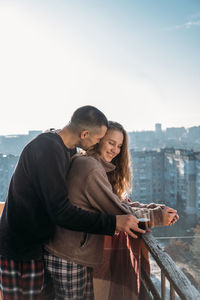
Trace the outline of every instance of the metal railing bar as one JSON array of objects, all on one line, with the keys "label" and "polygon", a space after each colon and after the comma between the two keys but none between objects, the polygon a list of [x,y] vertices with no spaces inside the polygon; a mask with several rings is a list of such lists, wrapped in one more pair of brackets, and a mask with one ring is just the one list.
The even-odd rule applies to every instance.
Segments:
[{"label": "metal railing bar", "polygon": [[142,279],[143,277],[144,281],[148,288],[151,292],[154,298],[154,300],[162,300],[159,293],[156,288],[154,284],[151,279],[143,268],[144,267],[141,267]]},{"label": "metal railing bar", "polygon": [[175,300],[175,291],[173,286],[170,282],[170,300]]},{"label": "metal railing bar", "polygon": [[166,298],[166,280],[164,272],[161,270],[161,296],[162,300],[165,300]]},{"label": "metal railing bar", "polygon": [[179,296],[182,300],[200,300],[200,294],[197,290],[191,283],[189,280],[172,259],[163,249],[159,244],[157,240],[155,239],[151,233],[147,233],[141,236],[147,248],[156,262],[171,284],[173,284],[174,289]]},{"label": "metal railing bar", "polygon": [[[141,280],[141,291],[142,289],[139,299],[152,300],[158,300],[154,297],[153,297],[149,289],[148,288],[146,283],[144,279],[142,277]],[[145,296],[144,294],[145,292]],[[141,295],[142,293],[142,297]]]}]

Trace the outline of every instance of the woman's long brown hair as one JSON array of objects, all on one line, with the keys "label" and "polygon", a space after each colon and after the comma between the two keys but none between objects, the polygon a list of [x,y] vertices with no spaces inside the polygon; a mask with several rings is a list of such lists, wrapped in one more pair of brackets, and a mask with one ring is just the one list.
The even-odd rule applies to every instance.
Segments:
[{"label": "woman's long brown hair", "polygon": [[[117,123],[118,122],[109,121],[108,124],[108,130],[118,131],[122,133],[123,135],[123,141],[120,152],[112,161],[112,163],[116,166],[115,170],[107,173],[108,178],[110,183],[111,183],[113,190],[114,193],[122,200],[124,194],[128,194],[131,190],[132,184],[131,179],[132,181],[131,171],[130,156],[128,148],[128,137],[127,133],[121,124]],[[88,150],[86,151],[87,155],[97,155],[98,151],[98,144],[96,144],[96,145]]]},{"label": "woman's long brown hair", "polygon": [[127,133],[121,124],[117,123],[118,122],[109,121],[108,124],[108,130],[118,131],[122,133],[123,135],[123,144],[122,144],[120,153],[112,160],[112,162],[116,167],[114,171],[107,173],[108,177],[109,180],[113,188],[113,192],[121,199],[123,198],[123,194],[127,193],[128,194],[130,192],[132,183],[131,182],[132,178],[131,173],[131,169],[130,156],[128,148],[128,135]]}]

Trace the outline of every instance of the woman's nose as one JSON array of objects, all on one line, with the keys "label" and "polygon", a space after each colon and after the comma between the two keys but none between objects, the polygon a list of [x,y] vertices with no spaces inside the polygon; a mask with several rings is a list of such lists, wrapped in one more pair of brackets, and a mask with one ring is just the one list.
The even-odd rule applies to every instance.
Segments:
[{"label": "woman's nose", "polygon": [[115,153],[117,152],[117,147],[113,146],[111,150],[114,154]]}]

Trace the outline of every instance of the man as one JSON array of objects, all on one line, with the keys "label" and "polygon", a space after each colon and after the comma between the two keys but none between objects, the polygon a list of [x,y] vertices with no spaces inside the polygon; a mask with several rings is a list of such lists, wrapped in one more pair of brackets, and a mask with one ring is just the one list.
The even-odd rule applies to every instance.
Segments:
[{"label": "man", "polygon": [[75,147],[81,147],[85,150],[99,142],[101,138],[105,135],[107,128],[107,120],[103,113],[96,108],[91,106],[85,106],[76,110],[73,115],[69,124],[58,132],[52,131],[41,134],[28,144],[23,150],[16,168],[10,183],[8,194],[0,222],[0,256],[1,282],[2,296],[4,300],[13,299],[26,299],[37,300],[42,299],[42,295],[44,276],[44,269],[42,257],[42,245],[53,235],[56,225],[73,230],[97,234],[113,235],[116,230],[125,231],[134,238],[136,237],[131,230],[137,231],[143,233],[145,232],[137,227],[138,220],[132,216],[118,216],[92,213],[73,206],[69,201],[66,180],[67,173],[69,169],[71,155],[75,153]]}]

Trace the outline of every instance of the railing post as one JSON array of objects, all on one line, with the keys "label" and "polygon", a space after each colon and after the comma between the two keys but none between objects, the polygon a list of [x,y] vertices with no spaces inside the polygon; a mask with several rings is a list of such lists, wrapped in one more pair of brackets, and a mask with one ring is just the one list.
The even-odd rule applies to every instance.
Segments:
[{"label": "railing post", "polygon": [[161,296],[162,300],[165,300],[166,298],[166,288],[165,283],[166,285],[166,280],[164,272],[161,270]]},{"label": "railing post", "polygon": [[172,283],[170,283],[170,300],[175,300],[175,293],[174,288]]},{"label": "railing post", "polygon": [[[191,283],[182,271],[177,267],[175,263],[167,253],[163,249],[158,243],[151,233],[147,233],[142,236],[142,240],[143,239],[147,248],[150,252],[152,256],[155,260],[161,270],[161,299],[166,300],[166,282],[165,284],[166,278],[170,282],[171,286],[170,291],[170,300],[175,300],[175,292],[179,297],[179,299],[184,300],[200,300],[200,294],[198,291]],[[156,300],[155,294],[152,288],[151,292]]]}]

